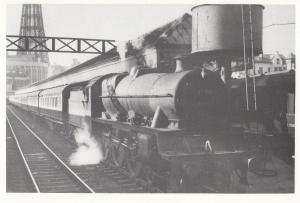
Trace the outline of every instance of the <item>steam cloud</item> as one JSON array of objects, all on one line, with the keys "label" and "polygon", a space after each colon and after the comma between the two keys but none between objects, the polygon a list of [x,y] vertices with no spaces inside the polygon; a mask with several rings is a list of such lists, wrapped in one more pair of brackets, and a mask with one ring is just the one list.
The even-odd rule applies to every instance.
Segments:
[{"label": "steam cloud", "polygon": [[119,52],[120,58],[121,60],[125,60],[126,56],[125,58],[127,49],[126,46],[127,46],[125,42],[121,42],[117,47],[117,51]]},{"label": "steam cloud", "polygon": [[100,146],[95,138],[91,136],[88,126],[85,122],[83,126],[85,128],[81,129],[77,129],[74,134],[74,136],[78,146],[77,150],[73,153],[71,155],[69,159],[69,163],[74,166],[86,165],[93,164],[98,164],[102,160],[103,156]]}]

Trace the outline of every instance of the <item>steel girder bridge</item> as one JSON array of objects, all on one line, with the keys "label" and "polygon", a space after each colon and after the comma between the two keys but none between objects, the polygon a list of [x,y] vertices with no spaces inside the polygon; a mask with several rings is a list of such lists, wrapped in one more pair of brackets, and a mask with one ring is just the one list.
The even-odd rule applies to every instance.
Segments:
[{"label": "steel girder bridge", "polygon": [[99,39],[74,38],[60,37],[33,36],[25,36],[11,35],[7,35],[6,38],[7,43],[6,47],[6,51],[29,52],[50,52],[71,53],[75,53],[98,54],[103,54],[109,51],[116,50],[115,40]]}]

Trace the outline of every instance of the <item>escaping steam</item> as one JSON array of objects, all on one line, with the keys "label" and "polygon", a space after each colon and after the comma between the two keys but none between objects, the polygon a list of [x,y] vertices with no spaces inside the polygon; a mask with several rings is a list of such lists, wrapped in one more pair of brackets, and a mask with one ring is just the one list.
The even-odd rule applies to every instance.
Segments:
[{"label": "escaping steam", "polygon": [[117,47],[117,51],[119,52],[120,58],[121,60],[125,60],[126,56],[127,49],[127,45],[126,42],[120,42],[118,46]]},{"label": "escaping steam", "polygon": [[103,157],[102,152],[100,146],[95,138],[91,136],[88,126],[85,122],[83,125],[84,129],[77,129],[74,134],[75,139],[78,147],[74,153],[72,153],[69,159],[69,163],[74,166],[96,164],[100,163]]}]

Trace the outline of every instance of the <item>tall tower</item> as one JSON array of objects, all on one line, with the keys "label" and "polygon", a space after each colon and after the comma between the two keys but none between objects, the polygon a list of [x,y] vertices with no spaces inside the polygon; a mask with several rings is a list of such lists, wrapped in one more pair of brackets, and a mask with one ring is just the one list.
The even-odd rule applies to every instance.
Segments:
[{"label": "tall tower", "polygon": [[[45,36],[44,26],[43,21],[42,12],[42,8],[40,4],[23,4],[22,9],[22,13],[21,20],[19,36],[37,36],[41,37]],[[19,55],[30,55],[32,56],[34,61],[38,62],[49,63],[49,59],[48,54],[47,52],[21,52],[21,51],[16,54]],[[29,43],[29,47],[33,47],[37,45],[37,42],[30,40]],[[25,40],[19,40],[19,45],[23,47],[24,47]],[[39,49],[43,49],[45,48],[41,48]]]}]

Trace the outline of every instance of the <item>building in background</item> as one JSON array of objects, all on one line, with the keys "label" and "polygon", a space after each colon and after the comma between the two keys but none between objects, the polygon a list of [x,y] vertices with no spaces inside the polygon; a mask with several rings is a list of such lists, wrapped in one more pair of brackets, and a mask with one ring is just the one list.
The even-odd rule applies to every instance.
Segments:
[{"label": "building in background", "polygon": [[278,52],[277,52],[274,54],[269,56],[270,60],[272,60],[272,62],[274,69],[274,73],[277,72],[285,71],[287,70],[286,57],[281,54]]},{"label": "building in background", "polygon": [[126,59],[128,62],[132,60],[137,60],[137,64],[144,67],[155,68],[169,72],[175,71],[175,58],[179,55],[183,55],[191,53],[192,31],[192,16],[186,13],[178,18],[151,31],[133,40],[130,40],[123,44],[123,46],[118,46],[118,51],[120,54],[122,59]]},{"label": "building in background", "polygon": [[72,68],[76,66],[80,65],[81,62],[76,58],[73,58],[72,63],[70,66],[70,68]]},{"label": "building in background", "polygon": [[[248,69],[248,74],[251,78],[254,74],[254,70],[255,70],[255,76],[276,74],[284,72],[287,72],[291,70],[295,70],[295,54],[291,53],[286,57],[278,52],[274,53],[276,54],[262,54],[254,58],[255,65],[255,69]],[[238,59],[232,63],[232,78],[245,78],[245,73],[243,59]],[[247,64],[249,68],[249,63],[247,63]]]},{"label": "building in background", "polygon": [[[7,80],[7,93],[14,91],[21,88],[25,86],[47,78],[48,73],[49,59],[47,52],[24,52],[20,51],[15,55],[7,55],[7,74],[6,72]],[[40,4],[23,4],[22,11],[19,36],[37,36],[41,37],[45,36],[43,20],[42,13],[42,8]],[[38,40],[36,41],[29,41],[29,47],[32,48],[38,44]],[[25,39],[22,39],[18,41],[19,46],[24,47]]]},{"label": "building in background", "polygon": [[48,77],[55,75],[56,75],[65,71],[69,68],[65,66],[64,66],[54,63],[55,64],[51,64],[49,67]]},{"label": "building in background", "polygon": [[52,64],[49,66],[48,77],[59,74],[67,70],[68,69],[73,68],[79,65],[80,65],[81,62],[76,58],[73,58],[72,62],[70,66],[65,66],[57,64],[56,63]]},{"label": "building in background", "polygon": [[295,61],[295,54],[294,53],[290,53],[287,57],[286,59],[287,69],[291,70],[295,70],[296,66]]},{"label": "building in background", "polygon": [[30,55],[24,55],[20,56],[16,55],[7,55],[6,66],[7,93],[21,88],[27,85],[34,83],[43,79],[47,78],[48,70],[48,63],[42,62],[38,62],[34,60],[33,59],[34,56]]}]

